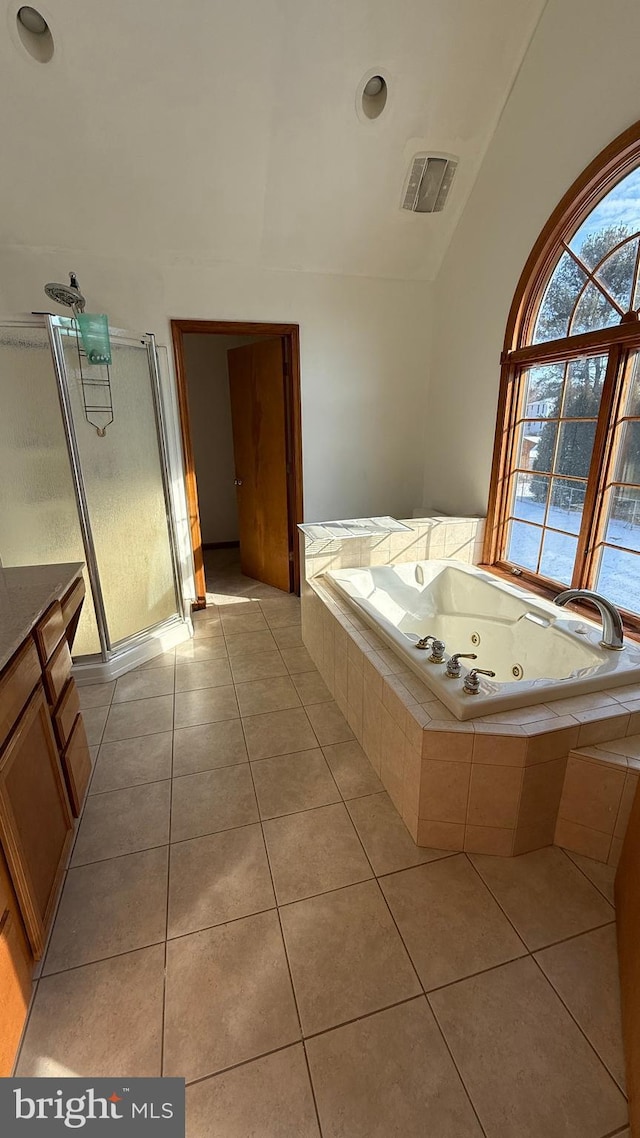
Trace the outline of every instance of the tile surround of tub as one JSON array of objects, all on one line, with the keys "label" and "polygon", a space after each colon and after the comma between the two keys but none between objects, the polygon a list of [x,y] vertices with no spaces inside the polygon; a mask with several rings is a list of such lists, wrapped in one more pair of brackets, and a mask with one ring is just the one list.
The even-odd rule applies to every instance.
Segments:
[{"label": "tile surround of tub", "polygon": [[[302,591],[302,638],[310,656],[349,727],[413,837],[421,845],[510,857],[554,843],[568,755],[578,747],[604,748],[607,740],[637,731],[640,712],[638,684],[459,722],[348,604],[318,575],[333,567],[363,565],[396,562],[439,556],[458,556],[468,543],[479,553],[483,524],[481,519],[424,519],[407,523],[412,532],[387,538],[317,543],[301,540],[305,578]],[[589,830],[588,841],[568,831],[586,823],[563,817],[562,837],[567,847],[601,860],[618,856],[624,829],[612,832],[606,845]],[[624,803],[628,814],[631,791],[628,787]],[[480,558],[465,554],[460,560],[473,561]]]}]

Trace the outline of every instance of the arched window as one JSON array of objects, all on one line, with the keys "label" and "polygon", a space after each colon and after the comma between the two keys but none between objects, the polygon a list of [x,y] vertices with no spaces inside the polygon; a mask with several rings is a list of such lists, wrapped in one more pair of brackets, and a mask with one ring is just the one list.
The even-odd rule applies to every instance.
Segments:
[{"label": "arched window", "polygon": [[636,124],[602,153],[571,188],[550,219],[532,251],[514,296],[505,341],[485,557],[485,563],[553,596],[564,586],[597,589],[625,611],[628,630],[640,632],[640,124]]}]

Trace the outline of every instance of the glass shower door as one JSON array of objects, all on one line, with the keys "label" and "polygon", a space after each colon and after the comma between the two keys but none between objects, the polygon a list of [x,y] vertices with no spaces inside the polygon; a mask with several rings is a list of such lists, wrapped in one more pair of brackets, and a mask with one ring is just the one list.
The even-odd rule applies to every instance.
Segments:
[{"label": "glass shower door", "polygon": [[[36,325],[28,323],[1,325],[0,332],[0,556],[4,567],[86,561],[73,481],[62,420],[48,335],[41,321]],[[75,654],[87,656],[100,654],[101,646],[88,575],[85,569],[86,597],[74,647]]]},{"label": "glass shower door", "polygon": [[[153,340],[110,330],[112,359],[108,378],[105,366],[88,364],[77,339],[73,322],[60,318],[52,319],[52,330],[69,402],[77,461],[88,517],[89,545],[93,547],[106,629],[107,647],[113,650],[172,618],[180,618],[180,606],[159,411]],[[104,435],[86,418],[85,403],[93,406],[101,400],[101,382],[109,378],[114,421],[104,427]],[[90,415],[98,424],[108,424],[109,415],[95,412]]]}]

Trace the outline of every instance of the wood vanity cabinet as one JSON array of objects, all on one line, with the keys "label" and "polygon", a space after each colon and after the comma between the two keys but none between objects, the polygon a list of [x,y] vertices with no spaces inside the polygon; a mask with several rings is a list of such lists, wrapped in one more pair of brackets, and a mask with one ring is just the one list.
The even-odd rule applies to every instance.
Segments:
[{"label": "wood vanity cabinet", "polygon": [[33,958],[4,856],[0,848],[0,1078],[10,1075],[15,1054],[20,1038],[30,999]]},{"label": "wood vanity cabinet", "polygon": [[72,816],[43,686],[39,682],[9,739],[0,759],[0,837],[35,958],[42,955],[72,836]]}]

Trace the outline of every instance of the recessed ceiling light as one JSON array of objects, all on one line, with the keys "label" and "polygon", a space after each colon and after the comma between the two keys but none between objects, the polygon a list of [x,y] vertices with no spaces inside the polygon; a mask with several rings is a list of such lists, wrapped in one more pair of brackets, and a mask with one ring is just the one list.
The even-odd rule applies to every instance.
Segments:
[{"label": "recessed ceiling light", "polygon": [[16,26],[22,44],[32,58],[38,62],[47,62],[52,58],[54,51],[54,41],[47,20],[38,10],[31,6],[22,6],[16,12]]},{"label": "recessed ceiling light", "polygon": [[43,16],[34,8],[29,6],[22,6],[17,13],[17,18],[22,25],[30,32],[36,35],[44,35],[48,29],[47,23]]},{"label": "recessed ceiling light", "polygon": [[387,83],[383,75],[376,73],[372,74],[369,72],[360,83],[356,100],[356,108],[360,118],[371,120],[378,118],[382,113],[386,105],[388,92]]}]

